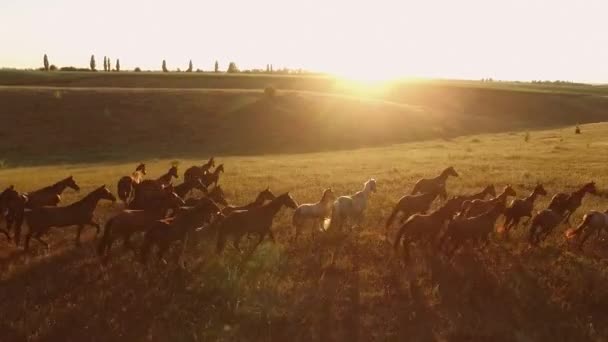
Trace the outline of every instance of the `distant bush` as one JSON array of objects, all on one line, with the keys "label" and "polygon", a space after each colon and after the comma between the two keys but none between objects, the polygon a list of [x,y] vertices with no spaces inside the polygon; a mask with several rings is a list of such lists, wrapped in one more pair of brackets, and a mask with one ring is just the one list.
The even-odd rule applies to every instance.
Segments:
[{"label": "distant bush", "polygon": [[275,88],[271,86],[266,86],[264,90],[264,94],[266,97],[273,98],[276,94],[276,90]]},{"label": "distant bush", "polygon": [[227,71],[227,73],[237,73],[239,72],[239,68],[237,67],[236,63],[232,62],[230,62]]},{"label": "distant bush", "polygon": [[134,72],[141,72],[141,69],[138,67],[137,66],[134,70]]},{"label": "distant bush", "polygon": [[56,71],[57,69],[57,67],[53,64],[52,64],[49,69],[51,71]]},{"label": "distant bush", "polygon": [[198,73],[202,73],[204,71],[201,69],[196,69],[197,74]]},{"label": "distant bush", "polygon": [[58,70],[63,71],[69,72],[84,71],[90,71],[90,69],[84,68],[77,68],[72,66],[68,66],[66,67],[62,67]]}]

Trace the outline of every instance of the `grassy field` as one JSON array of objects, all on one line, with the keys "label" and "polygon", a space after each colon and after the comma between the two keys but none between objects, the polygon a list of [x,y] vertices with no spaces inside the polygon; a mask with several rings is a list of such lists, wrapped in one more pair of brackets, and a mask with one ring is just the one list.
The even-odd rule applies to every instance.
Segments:
[{"label": "grassy field", "polygon": [[[332,186],[339,195],[354,193],[369,176],[378,179],[378,192],[373,195],[363,227],[342,237],[322,236],[317,243],[311,243],[309,231],[297,243],[292,241],[294,232],[290,224],[291,210],[283,209],[273,224],[278,243],[266,242],[248,258],[229,247],[222,256],[215,256],[213,237],[200,236],[188,246],[187,269],[181,272],[173,263],[142,268],[130,254],[115,246],[115,259],[103,270],[94,253],[95,242],[89,229],[82,248],[73,248],[74,228],[51,233],[52,250],[48,255],[37,244],[27,255],[2,241],[0,267],[0,330],[3,341],[103,341],[118,340],[141,341],[331,340],[460,341],[481,340],[504,341],[605,341],[608,337],[608,319],[604,312],[608,302],[605,241],[592,242],[584,253],[570,251],[564,242],[562,226],[542,248],[530,250],[523,239],[524,229],[520,228],[508,242],[497,234],[487,249],[465,248],[451,261],[436,251],[417,246],[412,264],[405,265],[394,255],[390,243],[394,230],[385,241],[383,224],[392,206],[420,177],[433,175],[452,164],[462,177],[448,181],[449,194],[472,193],[491,183],[499,187],[512,183],[520,197],[528,194],[538,181],[543,183],[550,195],[560,191],[572,191],[580,184],[595,179],[600,190],[599,196],[586,197],[573,222],[589,209],[606,209],[607,203],[608,124],[582,125],[582,135],[574,135],[572,128],[532,131],[526,143],[523,132],[477,135],[347,151],[218,158],[227,168],[220,182],[232,204],[246,203],[268,185],[276,193],[290,191],[299,203],[317,201],[325,187]],[[55,166],[7,168],[0,171],[0,185],[13,184],[27,192],[70,174],[80,183],[81,193],[66,192],[64,203],[70,203],[103,182],[114,189],[117,178],[131,172],[135,163],[107,162],[95,164],[78,163]],[[202,152],[194,159],[172,157],[146,160],[151,178],[162,174],[176,158],[182,169],[209,156]],[[122,206],[103,203],[95,213],[104,222]],[[538,200],[537,208],[546,207],[550,196]]]},{"label": "grassy field", "polygon": [[[448,139],[464,135],[494,132],[511,132],[603,121],[608,120],[608,97],[580,94],[566,94],[518,91],[445,84],[412,86],[404,90],[386,90],[375,98],[368,94],[280,90],[275,97],[267,97],[259,89],[172,89],[168,88],[156,89],[125,88],[31,87],[24,88],[0,87],[0,140],[0,166],[8,167],[68,163],[134,161],[153,158],[187,158],[202,155],[250,155],[329,151],[378,146],[437,138]],[[257,82],[264,82],[250,75]]]}]

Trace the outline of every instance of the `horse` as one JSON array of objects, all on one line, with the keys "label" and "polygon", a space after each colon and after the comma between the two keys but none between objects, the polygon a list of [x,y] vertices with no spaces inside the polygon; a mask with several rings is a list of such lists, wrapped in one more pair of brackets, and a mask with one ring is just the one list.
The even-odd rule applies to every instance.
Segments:
[{"label": "horse", "polygon": [[[74,203],[64,207],[56,207],[48,206],[35,208],[25,213],[25,218],[29,228],[28,232],[25,239],[25,250],[29,250],[29,242],[32,236],[49,250],[49,244],[41,239],[42,235],[48,232],[51,227],[57,227],[78,226],[76,238],[76,246],[80,245],[80,238],[81,232],[85,225],[89,225],[96,228],[96,236],[100,231],[100,225],[94,220],[93,213],[99,201],[103,199],[115,202],[117,198],[103,185],[90,193],[82,199]],[[17,245],[20,237],[16,236]]]},{"label": "horse", "polygon": [[217,168],[212,172],[209,172],[204,175],[203,176],[201,180],[206,187],[209,187],[212,183],[216,187],[219,180],[219,174],[224,172],[224,166],[223,164],[219,164]]},{"label": "horse", "polygon": [[462,244],[468,240],[476,240],[484,242],[485,246],[489,241],[489,235],[493,232],[497,220],[505,211],[506,205],[506,201],[495,201],[492,206],[485,212],[479,215],[472,217],[460,217],[456,218],[449,223],[446,231],[439,243],[439,248],[443,247],[446,241],[450,240],[453,244],[453,248],[451,252],[447,251],[447,255],[452,255]]},{"label": "horse", "polygon": [[323,220],[331,215],[332,205],[336,198],[331,188],[327,188],[323,192],[321,199],[318,202],[310,204],[302,204],[298,206],[294,212],[292,219],[292,223],[295,228],[295,236],[294,240],[297,240],[302,227],[307,220],[313,220],[312,233],[313,240],[315,235],[315,230],[322,226]]},{"label": "horse", "polygon": [[546,196],[547,193],[542,184],[537,184],[533,190],[530,195],[523,199],[515,199],[511,202],[510,206],[506,208],[505,213],[505,222],[504,224],[505,234],[509,233],[510,229],[517,227],[522,217],[527,217],[531,219],[535,201],[538,196]]},{"label": "horse", "polygon": [[371,178],[363,184],[363,189],[351,196],[341,196],[336,199],[333,206],[330,228],[336,227],[341,229],[344,223],[349,219],[353,220],[356,224],[360,224],[362,222],[367,204],[368,199],[371,195],[371,193],[376,192],[377,185],[375,179]]},{"label": "horse", "polygon": [[[449,176],[458,177],[460,176],[452,166],[451,166],[442,171],[440,175],[434,178],[426,179],[425,178],[418,180],[415,184],[413,189],[411,193],[413,195],[420,193],[427,193],[436,191],[437,188],[441,188],[445,189],[445,184]],[[447,196],[442,195],[442,199],[445,200]]]},{"label": "horse", "polygon": [[19,193],[15,190],[13,184],[0,193],[0,219],[4,217],[6,220],[6,229],[0,229],[0,231],[6,236],[9,241],[12,241],[9,233],[12,227],[13,223],[15,223],[17,227],[21,227],[23,219],[24,208],[27,201],[27,196]]},{"label": "horse", "polygon": [[222,215],[227,215],[234,211],[241,210],[248,210],[252,208],[261,206],[268,201],[272,201],[277,197],[269,190],[269,186],[267,188],[259,193],[256,197],[254,201],[242,206],[237,206],[227,205],[222,211]]},{"label": "horse", "polygon": [[157,191],[171,184],[173,178],[179,179],[177,166],[173,165],[168,171],[157,179],[149,180],[144,180],[137,184],[136,184],[134,188],[136,197],[141,194],[147,192],[152,192]]},{"label": "horse", "polygon": [[145,264],[150,251],[154,246],[158,246],[158,256],[161,261],[164,254],[173,242],[181,240],[183,241],[180,259],[180,265],[184,268],[183,257],[189,233],[194,230],[200,228],[209,222],[212,222],[214,216],[221,216],[220,209],[215,202],[209,199],[203,199],[194,207],[182,212],[175,217],[155,221],[146,232],[144,237],[144,241],[141,248],[141,262]]},{"label": "horse", "polygon": [[117,184],[117,193],[119,198],[126,204],[130,197],[133,191],[134,186],[140,183],[146,174],[146,164],[140,163],[132,174],[131,176],[124,176],[120,178]]},{"label": "horse", "polygon": [[107,263],[110,257],[109,252],[115,239],[122,236],[125,248],[133,250],[130,239],[133,234],[138,232],[145,231],[155,221],[166,217],[167,211],[171,209],[176,210],[185,204],[183,200],[176,193],[171,191],[169,186],[163,192],[163,197],[159,198],[153,205],[144,210],[124,210],[107,221],[105,227],[103,235],[97,249],[98,256],[103,258],[103,264]]},{"label": "horse", "polygon": [[195,179],[185,180],[185,178],[183,183],[173,187],[174,191],[177,195],[183,199],[194,189],[201,191],[205,194],[209,193],[207,189],[202,182],[201,179]]},{"label": "horse", "polygon": [[570,222],[569,220],[571,216],[582,204],[582,200],[586,193],[594,194],[598,193],[594,182],[590,182],[585,184],[579,189],[575,191],[570,194],[563,193],[559,193],[553,196],[549,205],[549,209],[552,209],[559,213],[562,213],[564,216],[563,222],[566,222],[569,226]]},{"label": "horse", "polygon": [[558,209],[544,209],[532,217],[531,222],[528,240],[531,246],[538,246],[540,242],[545,240],[552,231],[563,221],[564,217],[564,213],[559,211]]},{"label": "horse", "polygon": [[477,193],[469,195],[464,195],[454,196],[447,201],[452,203],[460,208],[465,201],[484,200],[488,195],[492,198],[496,198],[496,190],[493,184],[487,186],[481,191]]},{"label": "horse", "polygon": [[294,209],[297,209],[297,204],[289,193],[284,193],[272,201],[260,207],[253,208],[249,210],[235,211],[219,220],[217,227],[218,232],[218,236],[216,252],[219,254],[223,251],[227,236],[233,236],[234,247],[240,252],[239,244],[242,237],[246,234],[258,234],[259,238],[256,247],[262,242],[266,235],[269,235],[272,241],[275,241],[274,235],[271,228],[274,217],[283,206]]},{"label": "horse", "polygon": [[185,204],[186,207],[193,207],[199,204],[201,200],[203,200],[206,198],[213,200],[216,203],[224,206],[228,206],[228,203],[225,198],[225,194],[223,190],[220,185],[214,187],[210,190],[206,196],[199,199],[195,198],[190,198],[186,199]]},{"label": "horse", "polygon": [[507,196],[517,196],[515,191],[509,184],[502,190],[504,191],[493,199],[485,200],[476,199],[472,201],[465,201],[462,205],[463,213],[465,217],[472,217],[477,216],[485,212],[494,207],[496,203],[503,203],[506,208]]},{"label": "horse", "polygon": [[582,233],[585,233],[581,238],[578,246],[579,250],[583,250],[583,246],[586,240],[595,232],[598,238],[603,230],[608,231],[608,210],[607,210],[603,212],[595,211],[590,211],[583,217],[582,221],[576,229],[567,233],[566,236],[569,240],[570,239]]},{"label": "horse", "polygon": [[57,206],[61,199],[61,195],[68,187],[78,192],[80,188],[76,183],[72,176],[70,176],[54,184],[35,191],[26,193],[28,200],[26,207],[30,209],[43,206]]},{"label": "horse", "polygon": [[393,209],[385,225],[386,235],[388,232],[389,228],[398,214],[403,213],[403,221],[408,219],[411,216],[418,213],[422,213],[424,214],[429,210],[432,203],[441,193],[440,188],[436,188],[433,192],[415,195],[406,195],[400,198],[398,202]]},{"label": "horse", "polygon": [[201,179],[208,173],[211,167],[215,167],[215,162],[214,157],[211,157],[208,161],[199,167],[200,166],[193,166],[187,169],[184,174],[184,180],[185,182],[194,180]]},{"label": "horse", "polygon": [[427,238],[429,240],[438,236],[445,223],[449,221],[458,209],[458,206],[450,205],[445,205],[428,214],[424,214],[418,213],[411,216],[402,224],[397,234],[394,244],[395,253],[397,252],[400,244],[402,244],[404,257],[409,258],[409,244],[414,241]]}]

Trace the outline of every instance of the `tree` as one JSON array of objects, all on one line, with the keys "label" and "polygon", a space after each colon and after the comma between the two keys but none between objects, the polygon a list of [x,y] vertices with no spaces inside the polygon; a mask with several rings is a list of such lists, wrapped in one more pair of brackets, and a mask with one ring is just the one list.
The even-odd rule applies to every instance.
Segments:
[{"label": "tree", "polygon": [[271,63],[270,68],[270,73],[273,73],[273,66]]},{"label": "tree", "polygon": [[50,64],[49,70],[52,71],[56,71],[57,69],[57,68],[53,63],[51,66]]},{"label": "tree", "polygon": [[108,67],[107,69],[107,58],[105,55],[104,58],[103,65],[104,71],[107,71]]},{"label": "tree", "polygon": [[48,58],[46,54],[44,54],[43,62],[44,64],[44,69],[45,71],[49,71],[49,63]]},{"label": "tree", "polygon": [[237,73],[240,71],[234,62],[230,62],[227,71],[227,73]]},{"label": "tree", "polygon": [[111,64],[111,60],[108,56],[107,61],[107,71],[110,72],[112,71]]},{"label": "tree", "polygon": [[116,61],[116,67],[115,67],[117,72],[121,71],[120,70],[120,62],[118,58]]},{"label": "tree", "polygon": [[91,55],[90,62],[90,68],[92,71],[96,71],[96,64],[94,55]]},{"label": "tree", "polygon": [[270,71],[270,64],[267,64],[266,67],[266,73],[269,73]]},{"label": "tree", "polygon": [[193,70],[193,64],[191,59],[189,62],[189,66],[187,70],[185,71],[188,72],[192,72]]},{"label": "tree", "polygon": [[141,69],[138,67],[137,66],[134,70],[134,72],[141,72]]},{"label": "tree", "polygon": [[215,63],[214,72],[217,73],[219,72],[219,65],[218,61],[215,61]]},{"label": "tree", "polygon": [[167,65],[166,67],[166,62],[164,59],[162,62],[162,71],[164,72],[168,72]]}]

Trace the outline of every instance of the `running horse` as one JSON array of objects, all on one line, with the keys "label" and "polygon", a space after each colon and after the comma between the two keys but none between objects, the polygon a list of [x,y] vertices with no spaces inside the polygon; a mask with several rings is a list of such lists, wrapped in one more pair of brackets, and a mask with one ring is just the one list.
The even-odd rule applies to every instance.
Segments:
[{"label": "running horse", "polygon": [[[226,205],[224,209],[222,209],[222,214],[227,215],[234,211],[241,210],[247,210],[264,205],[268,201],[272,201],[277,197],[269,190],[269,186],[267,188],[259,193],[254,200],[254,201],[249,203],[245,205],[239,206]],[[219,187],[214,187],[214,189],[218,188]],[[215,201],[221,204],[221,202]]]},{"label": "running horse", "polygon": [[413,195],[420,193],[429,193],[437,191],[437,189],[444,189],[441,197],[444,201],[447,197],[445,189],[446,182],[449,176],[458,177],[460,176],[452,166],[451,166],[442,171],[440,175],[434,178],[425,179],[425,178],[418,180],[415,185],[411,193]]},{"label": "running horse", "polygon": [[505,211],[505,222],[504,224],[505,234],[508,234],[511,229],[517,227],[520,221],[524,217],[531,218],[535,202],[538,196],[546,196],[547,193],[542,184],[537,184],[533,190],[530,195],[523,199],[514,199],[511,203],[509,207]]},{"label": "running horse", "polygon": [[66,188],[70,188],[78,192],[80,188],[75,181],[72,176],[70,176],[62,180],[61,180],[54,184],[35,191],[26,193],[28,200],[25,208],[34,208],[44,206],[57,206],[61,199],[61,195],[65,190]]},{"label": "running horse", "polygon": [[330,229],[335,229],[333,228],[341,229],[345,222],[346,222],[350,219],[356,224],[360,224],[363,220],[368,200],[372,193],[376,192],[377,184],[375,178],[371,178],[364,183],[362,190],[350,196],[341,196],[336,199],[333,206]]},{"label": "running horse", "polygon": [[582,250],[585,242],[594,232],[598,239],[602,231],[608,231],[608,210],[607,210],[603,212],[597,211],[590,211],[584,215],[583,219],[579,226],[575,229],[566,233],[566,237],[569,239],[573,238],[583,233],[584,233],[580,238],[578,246],[579,250]]},{"label": "running horse", "polygon": [[201,179],[209,172],[210,168],[215,167],[215,161],[213,156],[207,162],[200,166],[193,166],[187,169],[184,174],[184,181],[186,182]]},{"label": "running horse", "polygon": [[432,203],[442,192],[440,187],[435,187],[432,192],[415,195],[406,195],[400,198],[398,202],[393,209],[385,225],[385,233],[387,234],[390,227],[395,219],[399,214],[403,215],[403,221],[407,220],[412,215],[420,213],[424,214],[429,210]]},{"label": "running horse", "polygon": [[146,164],[140,163],[136,168],[134,172],[129,176],[125,176],[121,177],[117,184],[117,193],[119,198],[126,204],[128,201],[132,193],[135,186],[141,182],[143,178],[146,174]]},{"label": "running horse", "polygon": [[328,188],[323,191],[321,198],[318,202],[310,204],[302,204],[298,206],[294,212],[292,219],[292,223],[295,228],[295,235],[294,239],[296,241],[304,224],[308,221],[313,221],[312,228],[312,237],[314,240],[315,231],[322,227],[324,219],[330,217],[333,203],[336,198],[331,188]]},{"label": "running horse", "polygon": [[594,194],[598,193],[594,182],[590,182],[585,184],[577,190],[569,194],[563,193],[559,193],[553,196],[549,205],[549,209],[552,209],[564,215],[564,220],[568,225],[570,224],[569,220],[571,216],[581,205],[584,197],[586,193]]},{"label": "running horse", "polygon": [[216,187],[219,180],[219,174],[224,172],[224,166],[223,164],[219,164],[217,168],[212,172],[209,172],[204,175],[201,180],[206,187],[208,187],[213,184]]}]

